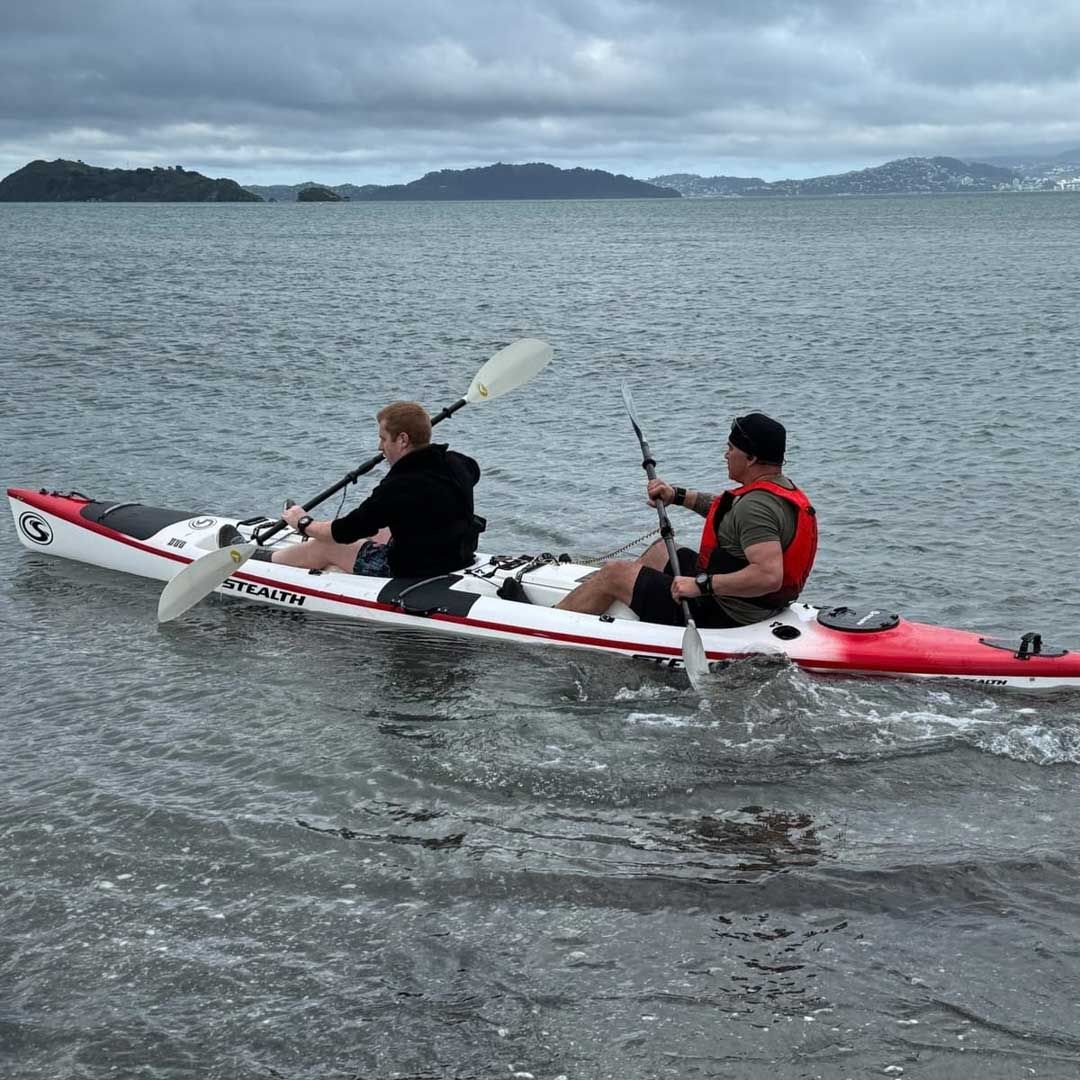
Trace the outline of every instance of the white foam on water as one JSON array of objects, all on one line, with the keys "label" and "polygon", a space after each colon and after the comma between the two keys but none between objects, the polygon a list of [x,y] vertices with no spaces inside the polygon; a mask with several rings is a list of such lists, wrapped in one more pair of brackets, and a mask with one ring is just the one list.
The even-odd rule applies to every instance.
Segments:
[{"label": "white foam on water", "polygon": [[811,734],[827,745],[842,737],[845,743],[864,742],[871,748],[918,747],[956,741],[983,752],[1037,765],[1080,764],[1080,734],[1073,709],[1063,713],[1058,701],[1019,704],[1006,697],[979,693],[968,686],[805,679],[790,683],[793,699],[787,704],[787,715],[803,731]]},{"label": "white foam on water", "polygon": [[883,723],[890,726],[910,725],[920,729],[926,737],[940,737],[939,729],[943,727],[953,731],[966,732],[995,725],[993,721],[972,716],[955,716],[922,710],[899,711],[883,718]]},{"label": "white foam on water", "polygon": [[681,696],[683,692],[678,688],[662,684],[648,683],[635,688],[623,687],[616,691],[613,698],[614,701],[654,701],[662,698],[675,699]]},{"label": "white foam on water", "polygon": [[1032,706],[1014,707],[1007,702],[988,698],[974,705],[946,690],[934,689],[925,693],[931,707],[884,709],[877,704],[857,698],[833,709],[829,722],[816,721],[811,730],[819,734],[835,730],[837,722],[866,727],[871,741],[916,744],[958,737],[975,749],[1018,761],[1041,765],[1080,764],[1080,729],[1074,725],[1054,726],[1034,720],[1044,711]]},{"label": "white foam on water", "polygon": [[689,718],[672,716],[656,713],[633,712],[627,715],[625,722],[629,724],[638,724],[646,726],[674,727],[681,728],[692,726],[692,722]]},{"label": "white foam on water", "polygon": [[1015,727],[986,739],[982,748],[993,754],[1039,765],[1080,764],[1080,729],[1069,727],[1050,729],[1041,725],[1034,724],[1020,727]]}]

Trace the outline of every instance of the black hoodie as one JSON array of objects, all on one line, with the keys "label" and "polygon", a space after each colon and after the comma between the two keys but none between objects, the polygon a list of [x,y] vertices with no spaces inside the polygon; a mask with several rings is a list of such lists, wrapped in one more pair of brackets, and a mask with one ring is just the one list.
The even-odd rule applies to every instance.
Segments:
[{"label": "black hoodie", "polygon": [[332,522],[332,538],[339,543],[352,543],[388,526],[393,536],[387,552],[391,570],[395,576],[422,577],[450,572],[470,564],[474,558],[478,531],[474,523],[473,489],[480,478],[480,468],[472,458],[451,450],[444,444],[432,444],[413,450],[398,460],[366,499],[350,513]]}]

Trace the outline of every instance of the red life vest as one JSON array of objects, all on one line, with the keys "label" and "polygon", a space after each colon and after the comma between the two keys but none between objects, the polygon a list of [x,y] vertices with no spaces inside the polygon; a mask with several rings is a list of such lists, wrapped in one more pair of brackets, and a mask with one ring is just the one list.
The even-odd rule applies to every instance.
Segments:
[{"label": "red life vest", "polygon": [[768,480],[763,479],[724,492],[711,503],[699,545],[698,570],[711,573],[732,573],[749,565],[748,560],[731,555],[719,547],[717,532],[723,518],[732,506],[736,498],[755,490],[764,490],[794,506],[798,512],[795,533],[791,541],[783,550],[783,579],[779,590],[764,596],[739,598],[761,607],[776,608],[792,602],[798,597],[811,571],[818,545],[818,530],[815,511],[804,492],[797,488],[789,489]]}]

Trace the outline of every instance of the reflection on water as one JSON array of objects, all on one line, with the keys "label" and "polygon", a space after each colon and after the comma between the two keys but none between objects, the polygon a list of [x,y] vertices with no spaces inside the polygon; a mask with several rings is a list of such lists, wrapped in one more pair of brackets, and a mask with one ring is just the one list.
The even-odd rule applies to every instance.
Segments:
[{"label": "reflection on water", "polygon": [[771,871],[790,866],[814,866],[822,852],[817,831],[809,814],[767,810],[758,806],[748,806],[722,818],[706,816],[693,820],[668,819],[667,826],[678,839],[674,840],[675,850],[686,851],[698,850],[751,857],[751,861],[740,862],[735,869],[742,871]]}]

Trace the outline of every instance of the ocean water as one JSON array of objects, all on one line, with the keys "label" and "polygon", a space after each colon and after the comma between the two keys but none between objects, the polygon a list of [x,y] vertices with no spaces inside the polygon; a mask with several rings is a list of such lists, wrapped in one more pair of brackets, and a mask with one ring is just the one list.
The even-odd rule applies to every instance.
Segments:
[{"label": "ocean water", "polygon": [[[771,662],[735,664],[702,702],[681,676],[613,659],[344,626],[214,598],[171,625],[156,625],[157,585],[23,551],[9,517],[0,522],[0,653],[4,658],[0,816],[0,1072],[10,1078],[481,1078],[1070,1077],[1080,1074],[1080,696],[1007,694],[968,686],[813,677]],[[815,498],[824,538],[806,600],[890,607],[914,618],[1080,647],[1080,592],[1075,583],[1080,376],[1080,199],[1072,195],[809,200],[205,206],[9,205],[0,208],[0,429],[5,483],[245,516],[311,497],[375,451],[374,411],[394,397],[452,404],[488,355],[523,335],[550,340],[557,358],[531,385],[459,413],[438,432],[481,462],[487,550],[603,554],[655,527],[619,386],[629,380],[662,477],[707,490],[723,486],[722,449],[732,414],[764,408],[789,426],[789,473]],[[689,543],[701,520],[684,513],[673,524]]]}]

